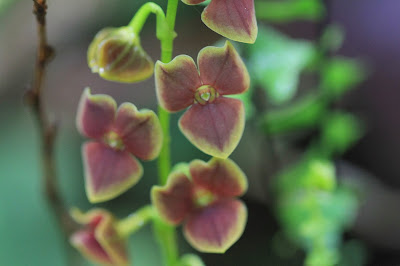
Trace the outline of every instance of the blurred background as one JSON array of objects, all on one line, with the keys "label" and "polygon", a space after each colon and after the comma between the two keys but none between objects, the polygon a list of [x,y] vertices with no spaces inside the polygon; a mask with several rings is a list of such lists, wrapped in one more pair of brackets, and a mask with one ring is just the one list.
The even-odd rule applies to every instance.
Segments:
[{"label": "blurred background", "polygon": [[[400,2],[396,0],[334,0],[326,1],[310,0],[270,1],[256,1],[260,30],[259,39],[255,45],[238,45],[252,76],[253,85],[249,95],[242,96],[247,106],[248,121],[243,138],[232,157],[249,177],[249,191],[244,198],[250,212],[244,236],[224,255],[201,254],[206,265],[304,265],[326,265],[318,262],[327,260],[323,252],[317,252],[312,241],[330,231],[326,246],[336,265],[400,265],[400,169],[398,161],[400,157],[400,89],[400,48]],[[32,115],[22,99],[32,82],[37,41],[36,28],[31,1],[0,0],[0,140],[0,265],[67,265],[62,237],[42,194],[38,131]],[[94,93],[105,93],[113,96],[119,104],[128,100],[139,107],[156,110],[157,106],[153,78],[137,84],[117,84],[102,79],[88,68],[86,58],[87,47],[96,33],[104,27],[126,25],[143,1],[51,0],[48,4],[48,39],[57,54],[47,68],[44,95],[48,117],[59,125],[56,145],[57,169],[62,195],[68,205],[87,210],[92,207],[87,200],[84,190],[80,148],[83,141],[75,127],[76,108],[83,89],[89,85]],[[221,42],[221,37],[208,29],[199,19],[203,6],[187,6],[181,3],[178,12],[174,55],[187,54],[195,58],[202,47]],[[149,190],[157,181],[155,162],[145,162],[145,176],[137,185],[116,199],[98,206],[111,210],[120,218],[149,202]],[[308,210],[300,216],[290,210],[292,191],[298,189],[296,178],[304,175],[313,179],[305,187],[332,178],[335,187],[316,185],[325,198],[331,197],[327,207],[297,206]],[[135,265],[161,266],[157,244],[152,237],[151,228],[147,227],[130,238],[130,250]],[[186,162],[196,158],[209,159],[188,142],[176,127],[180,114],[175,114],[171,123],[173,163]],[[141,36],[142,46],[155,61],[160,56],[159,43],[155,36],[155,18],[151,16]],[[320,170],[297,170],[300,165],[333,170],[333,174],[321,177]],[[179,229],[180,253],[195,252],[184,240]],[[308,218],[312,229],[304,232],[303,223]],[[309,215],[309,209],[321,211],[321,216]],[[333,194],[346,187],[344,197]],[[328,225],[319,231],[322,221],[329,221]],[[165,7],[165,1],[154,1]],[[82,258],[78,265],[87,265]]]}]

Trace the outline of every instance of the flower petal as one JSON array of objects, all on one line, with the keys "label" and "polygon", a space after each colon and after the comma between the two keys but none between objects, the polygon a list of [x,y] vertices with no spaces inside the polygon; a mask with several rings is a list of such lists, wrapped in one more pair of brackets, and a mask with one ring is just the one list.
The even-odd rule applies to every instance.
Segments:
[{"label": "flower petal", "polygon": [[193,208],[194,206],[192,199],[193,193],[193,187],[191,182],[185,174],[181,172],[172,172],[168,178],[168,182],[164,187],[156,186],[153,187],[151,193],[152,202],[155,207],[158,211],[161,217],[171,224],[179,224]]},{"label": "flower petal", "polygon": [[196,249],[201,252],[218,253],[223,253],[235,243],[240,237],[244,231],[247,219],[247,209],[242,201],[234,199],[228,199],[230,200],[219,201],[213,204],[198,210],[189,217],[184,227],[184,234],[189,243]]},{"label": "flower petal", "polygon": [[101,30],[96,34],[92,42],[90,43],[87,54],[87,59],[89,67],[91,68],[93,72],[98,72],[97,59],[97,50],[100,43],[111,36],[112,36],[116,29],[117,28],[113,28],[109,27]]},{"label": "flower petal", "polygon": [[103,209],[97,208],[93,209],[86,213],[84,213],[79,209],[75,207],[70,210],[70,214],[73,219],[79,224],[83,225],[87,225],[94,228],[98,225],[101,220],[108,216],[112,216],[113,215],[109,212]]},{"label": "flower petal", "polygon": [[82,230],[77,232],[72,235],[70,241],[73,246],[77,249],[86,257],[95,262],[102,264],[112,264],[112,261],[110,257],[96,239],[94,233],[86,230]]},{"label": "flower petal", "polygon": [[193,160],[190,164],[190,171],[193,182],[195,185],[206,189],[216,195],[223,197],[234,197],[243,195],[248,187],[246,176],[236,163],[229,159],[220,159],[214,157],[207,163],[200,160]]},{"label": "flower petal", "polygon": [[214,102],[205,105],[195,104],[182,116],[179,122],[179,126],[181,130],[186,137],[192,144],[205,153],[220,158],[226,158],[231,154],[238,144],[241,138],[244,128],[245,123],[244,114],[244,108],[242,102],[236,99],[222,97],[218,97]]},{"label": "flower petal", "polygon": [[82,154],[83,152],[86,184],[86,190],[88,198],[91,203],[96,203],[112,199],[121,194],[137,183],[143,174],[143,170],[141,164],[125,150],[116,150],[101,143],[97,142],[88,142],[83,145]]},{"label": "flower petal", "polygon": [[112,97],[107,95],[102,94],[92,95],[90,93],[90,89],[86,88],[82,94],[78,108],[76,123],[77,123],[77,127],[80,133],[90,138],[101,138],[111,127],[115,117],[116,107],[116,103]]},{"label": "flower petal", "polygon": [[115,225],[115,221],[112,215],[104,218],[99,224],[95,231],[95,236],[98,241],[110,257],[114,265],[129,265],[128,253],[125,240],[120,236],[116,230]]},{"label": "flower petal", "polygon": [[162,145],[162,131],[160,123],[155,113],[150,110],[138,110],[135,105],[128,103],[123,103],[118,109],[114,127],[115,132],[120,136],[127,150],[142,160],[150,160],[154,159],[159,155]]},{"label": "flower petal", "polygon": [[182,110],[194,103],[194,95],[197,88],[201,86],[201,81],[195,64],[192,58],[186,55],[179,55],[170,62],[165,64],[159,61],[156,63],[155,70],[155,79],[157,95],[160,105],[167,110],[171,112],[174,112]]},{"label": "flower petal", "polygon": [[71,210],[71,215],[77,222],[86,226],[85,229],[79,231],[73,234],[70,240],[72,245],[82,252],[85,256],[92,260],[102,264],[113,265],[128,265],[129,261],[125,241],[117,232],[115,228],[116,221],[113,215],[104,209],[94,209],[86,213],[82,213],[79,209],[75,208]]},{"label": "flower petal", "polygon": [[211,46],[203,48],[199,53],[198,58],[198,64],[200,72],[200,76],[203,83],[213,87],[222,95],[239,94],[244,92],[250,87],[250,77],[245,65],[237,52],[231,43],[228,40],[223,47],[211,47]]},{"label": "flower petal", "polygon": [[201,3],[205,1],[206,0],[182,0],[182,2],[188,5],[196,5]]},{"label": "flower petal", "polygon": [[257,37],[258,30],[254,6],[254,0],[213,0],[202,13],[202,21],[212,30],[232,40],[247,43],[254,43]]}]

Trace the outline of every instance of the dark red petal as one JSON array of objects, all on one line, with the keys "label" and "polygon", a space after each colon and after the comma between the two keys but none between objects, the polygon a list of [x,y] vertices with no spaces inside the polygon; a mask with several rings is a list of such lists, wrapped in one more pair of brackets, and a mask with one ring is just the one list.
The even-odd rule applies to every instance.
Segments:
[{"label": "dark red petal", "polygon": [[203,188],[221,197],[233,197],[243,195],[247,189],[247,180],[245,175],[241,169],[231,159],[225,159],[213,158],[207,163],[200,160],[195,160],[190,163],[190,171],[192,179],[195,185]]},{"label": "dark red petal", "polygon": [[244,108],[242,102],[236,99],[222,97],[218,97],[214,102],[205,105],[195,104],[182,116],[179,122],[179,127],[188,140],[199,149],[205,153],[220,158],[226,158],[231,154],[238,144],[241,138],[244,128],[245,121],[244,116]]},{"label": "dark red petal", "polygon": [[151,195],[153,204],[158,211],[161,217],[171,224],[179,224],[187,215],[193,208],[193,203],[192,199],[193,195],[193,188],[192,184],[185,174],[180,172],[173,172],[168,178],[167,184],[163,187],[155,186],[152,190]]},{"label": "dark red petal", "polygon": [[201,83],[198,71],[192,58],[186,55],[180,55],[175,58],[169,63],[163,63],[159,61],[156,63],[155,70],[155,79],[157,95],[160,105],[167,110],[171,112],[174,112],[182,110],[194,103],[194,95],[197,88],[201,86]]},{"label": "dark red petal", "polygon": [[104,134],[108,132],[113,122],[115,117],[116,107],[116,103],[112,97],[103,94],[93,95],[90,94],[90,89],[86,88],[83,93],[81,97],[78,109],[76,122],[78,129],[81,133],[87,137],[92,138],[101,138]]},{"label": "dark red petal", "polygon": [[246,67],[241,58],[231,43],[227,41],[224,47],[208,47],[204,48],[199,52],[198,59],[198,63],[202,82],[213,87],[222,95],[239,94],[244,92],[250,87],[250,78]]},{"label": "dark red petal", "polygon": [[118,233],[116,227],[116,222],[113,216],[109,216],[102,219],[98,225],[95,230],[95,236],[96,238],[105,250],[113,262],[113,265],[128,265],[129,263],[128,254],[126,246],[126,241]]},{"label": "dark red petal", "polygon": [[213,253],[223,253],[235,243],[240,237],[244,231],[247,219],[247,210],[245,205],[239,200],[232,199],[228,200],[220,201],[198,210],[189,217],[184,227],[184,233],[186,238],[191,245],[199,251]]},{"label": "dark red petal", "polygon": [[118,234],[116,227],[117,221],[111,213],[103,209],[93,209],[86,213],[82,213],[79,209],[73,208],[70,213],[74,220],[79,223],[84,225],[86,229],[75,233],[71,238],[71,243],[90,259],[103,264],[120,265],[128,265],[129,263],[125,240]]},{"label": "dark red petal", "polygon": [[162,131],[160,123],[155,113],[150,110],[137,110],[136,106],[130,103],[124,103],[118,109],[114,127],[115,132],[121,137],[127,150],[142,160],[150,160],[154,159],[159,155],[162,145]]},{"label": "dark red petal", "polygon": [[70,241],[72,245],[80,251],[84,255],[90,259],[98,263],[105,264],[112,264],[112,261],[109,256],[100,244],[96,239],[93,232],[84,230],[77,232],[72,235]]},{"label": "dark red petal", "polygon": [[116,150],[98,142],[88,142],[83,145],[82,153],[83,152],[86,186],[86,191],[90,202],[94,203],[109,200],[121,194],[138,182],[142,175],[143,171],[141,164],[125,150]]},{"label": "dark red petal", "polygon": [[257,37],[257,32],[258,32],[256,19],[254,5],[254,0],[212,0],[211,2],[202,13],[202,20],[212,30],[232,40],[247,43],[254,43]]}]

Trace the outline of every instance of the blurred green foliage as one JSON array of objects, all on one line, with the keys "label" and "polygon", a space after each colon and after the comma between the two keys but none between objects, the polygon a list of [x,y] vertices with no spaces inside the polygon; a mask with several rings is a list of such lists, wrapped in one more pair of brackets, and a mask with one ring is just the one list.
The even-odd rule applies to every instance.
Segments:
[{"label": "blurred green foliage", "polygon": [[[243,53],[247,55],[247,64],[252,80],[252,86],[245,96],[241,96],[246,108],[247,118],[251,121],[258,121],[261,130],[270,137],[278,138],[285,135],[301,132],[317,132],[304,153],[295,164],[278,172],[272,188],[276,201],[275,211],[283,231],[288,239],[306,251],[304,265],[315,266],[348,265],[348,261],[356,260],[354,265],[360,265],[365,257],[361,247],[355,258],[351,258],[342,244],[342,233],[353,223],[359,204],[356,192],[337,181],[333,159],[341,155],[363,136],[363,127],[358,118],[349,113],[332,109],[333,104],[347,92],[359,85],[366,77],[366,70],[359,60],[333,55],[341,46],[344,40],[344,31],[338,25],[327,25],[317,42],[302,40],[295,40],[269,27],[260,26],[259,35],[255,45],[243,47]],[[257,17],[273,22],[287,22],[297,19],[321,19],[325,13],[321,1],[303,0],[293,1],[257,2]],[[301,95],[297,95],[300,80],[305,72],[316,75],[316,84]],[[260,114],[253,111],[264,101],[264,113]],[[257,97],[266,97],[262,99],[254,97],[257,91]],[[283,255],[290,256],[291,252]]]},{"label": "blurred green foliage", "polygon": [[305,20],[318,21],[324,17],[325,9],[323,4],[321,0],[296,0],[274,1],[262,1],[260,0],[255,2],[256,10],[256,14],[258,19],[266,20],[270,22],[277,23],[284,23],[289,22],[295,20]]},{"label": "blurred green foliage", "polygon": [[327,25],[320,39],[320,49],[325,52],[334,52],[338,50],[342,45],[344,41],[345,36],[344,35],[344,30],[339,25],[335,24],[329,24],[331,25]]},{"label": "blurred green foliage", "polygon": [[366,71],[362,64],[356,59],[351,59],[343,57],[336,57],[327,60],[323,66],[321,75],[322,79],[321,82],[321,87],[324,92],[331,97],[335,99],[339,98],[344,93],[353,88],[365,79],[366,75]]},{"label": "blurred green foliage", "polygon": [[320,143],[319,145],[321,149],[324,149],[324,153],[330,155],[340,155],[353,145],[357,141],[358,141],[363,134],[363,126],[361,122],[354,115],[347,113],[337,111],[333,112],[326,116],[322,123],[321,132]]},{"label": "blurred green foliage", "polygon": [[266,90],[269,101],[275,104],[280,104],[292,99],[296,92],[298,85],[300,73],[312,60],[315,54],[315,50],[311,42],[291,39],[276,31],[268,27],[260,27],[257,41],[252,45],[247,47],[249,56],[248,59],[248,66],[250,74],[252,78],[253,86],[259,86]]},{"label": "blurred green foliage", "polygon": [[276,209],[277,216],[282,225],[282,230],[286,233],[287,237],[305,249],[307,254],[305,265],[321,266],[336,265],[340,258],[341,233],[353,223],[358,206],[358,200],[356,194],[348,188],[342,185],[336,183],[334,164],[328,160],[319,158],[311,155],[280,174],[276,180],[274,187],[277,202]]},{"label": "blurred green foliage", "polygon": [[314,93],[306,96],[284,107],[268,110],[262,117],[260,121],[262,128],[266,134],[277,135],[296,132],[298,130],[314,128],[327,112],[327,103],[320,94],[316,94]]}]

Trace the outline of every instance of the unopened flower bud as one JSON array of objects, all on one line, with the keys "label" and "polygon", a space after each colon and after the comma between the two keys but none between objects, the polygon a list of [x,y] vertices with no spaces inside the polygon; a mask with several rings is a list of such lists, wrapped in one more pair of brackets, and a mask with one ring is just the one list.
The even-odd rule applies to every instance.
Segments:
[{"label": "unopened flower bud", "polygon": [[139,82],[148,78],[153,74],[154,68],[154,64],[152,60],[140,45],[140,37],[133,32],[129,27],[122,27],[120,28],[105,28],[98,33],[90,45],[88,51],[88,63],[93,73],[98,73],[102,78],[113,81],[129,83]]}]

